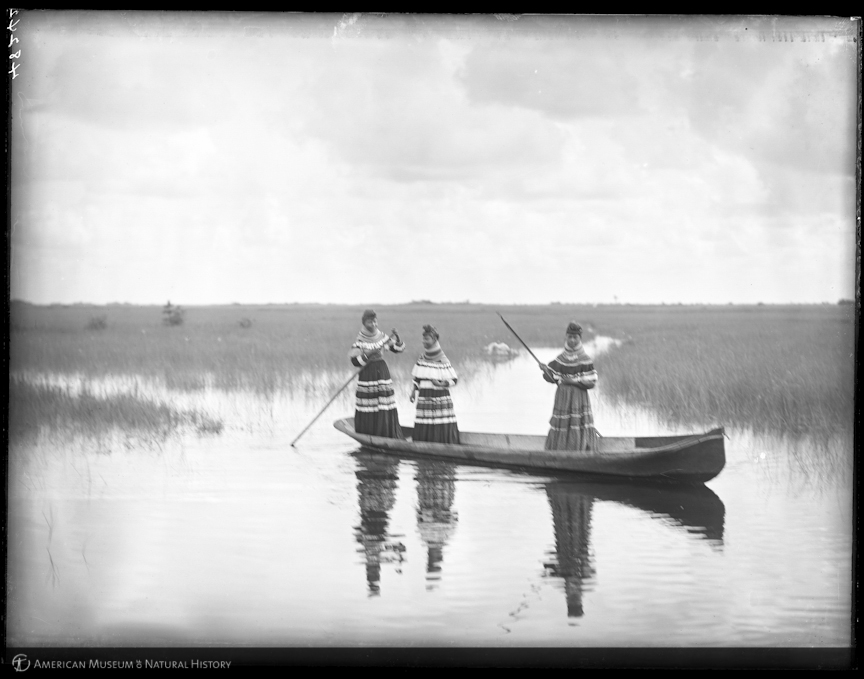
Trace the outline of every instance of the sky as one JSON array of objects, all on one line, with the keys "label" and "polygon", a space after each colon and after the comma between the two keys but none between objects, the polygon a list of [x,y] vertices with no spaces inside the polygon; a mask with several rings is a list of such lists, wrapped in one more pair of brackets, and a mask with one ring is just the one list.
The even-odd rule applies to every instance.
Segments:
[{"label": "sky", "polygon": [[821,303],[856,297],[856,155],[858,20],[810,17],[563,17],[29,10],[15,16],[10,105],[10,297],[35,303],[240,304],[309,302],[354,304],[467,301],[497,304],[594,303]]}]

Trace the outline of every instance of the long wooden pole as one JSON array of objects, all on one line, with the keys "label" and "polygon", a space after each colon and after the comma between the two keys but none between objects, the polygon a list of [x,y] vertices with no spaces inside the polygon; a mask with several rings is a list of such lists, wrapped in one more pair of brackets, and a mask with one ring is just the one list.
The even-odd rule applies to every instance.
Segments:
[{"label": "long wooden pole", "polygon": [[542,362],[538,359],[527,345],[519,336],[499,312],[496,312],[507,327],[514,335],[526,349],[539,365],[543,366]]},{"label": "long wooden pole", "polygon": [[333,396],[315,417],[299,434],[290,445],[294,447],[297,441],[315,422],[332,403],[353,380],[360,372],[359,370],[353,374]]}]

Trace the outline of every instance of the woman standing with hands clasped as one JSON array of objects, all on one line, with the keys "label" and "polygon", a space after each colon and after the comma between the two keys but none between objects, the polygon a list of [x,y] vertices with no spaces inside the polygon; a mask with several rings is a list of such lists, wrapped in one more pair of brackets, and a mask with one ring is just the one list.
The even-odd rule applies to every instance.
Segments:
[{"label": "woman standing with hands clasped", "polygon": [[399,422],[395,399],[395,395],[389,369],[383,358],[384,348],[394,353],[402,353],[405,347],[394,327],[389,336],[378,329],[377,315],[371,308],[363,312],[361,329],[349,352],[349,357],[353,365],[361,368],[356,395],[354,426],[357,433],[383,437],[400,439],[404,438]]},{"label": "woman standing with hands clasped", "polygon": [[418,402],[413,437],[413,441],[421,441],[454,444],[459,444],[459,435],[452,398],[448,388],[455,386],[458,380],[456,373],[440,346],[438,332],[432,325],[424,325],[422,337],[424,352],[417,360],[412,370],[413,388],[410,398],[411,403]]},{"label": "woman standing with hands clasped", "polygon": [[587,391],[596,385],[598,377],[591,358],[587,354],[582,344],[582,329],[580,325],[571,321],[566,330],[564,351],[547,365],[540,364],[545,381],[559,385],[556,392],[550,427],[544,449],[553,450],[596,451],[599,435],[594,427],[593,415]]}]

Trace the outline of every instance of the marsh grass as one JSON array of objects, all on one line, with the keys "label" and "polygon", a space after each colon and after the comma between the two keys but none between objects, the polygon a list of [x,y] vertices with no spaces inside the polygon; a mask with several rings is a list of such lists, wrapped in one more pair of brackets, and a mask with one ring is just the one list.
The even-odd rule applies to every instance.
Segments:
[{"label": "marsh grass", "polygon": [[[443,349],[465,380],[483,363],[486,345],[498,341],[522,348],[495,313],[499,310],[530,347],[562,346],[567,322],[575,318],[585,329],[586,340],[597,334],[622,339],[622,345],[595,359],[605,396],[650,408],[668,422],[737,425],[760,431],[824,434],[853,428],[857,311],[855,305],[783,306],[587,306],[565,305],[496,307],[483,305],[420,303],[376,308],[381,329],[397,328],[408,347],[403,355],[387,357],[394,379],[405,381],[421,348],[421,326],[429,322],[439,329]],[[284,390],[304,391],[325,398],[352,373],[346,352],[358,332],[363,306],[293,305],[189,307],[182,327],[163,326],[161,307],[109,306],[39,307],[13,302],[11,313],[10,372],[31,372],[100,376],[137,375],[157,380],[173,390],[245,389],[265,395]],[[108,318],[108,328],[95,332],[84,329],[86,318],[97,313]]]},{"label": "marsh grass", "polygon": [[811,434],[796,436],[784,432],[772,434],[738,430],[735,437],[739,451],[747,456],[752,469],[774,484],[780,483],[796,493],[836,493],[836,479],[853,477],[854,456],[850,454],[853,444],[851,432],[835,432],[829,435]]},{"label": "marsh grass", "polygon": [[178,408],[148,400],[132,394],[97,395],[88,390],[41,384],[33,384],[22,379],[11,378],[9,394],[9,436],[11,441],[20,439],[46,425],[58,429],[87,434],[98,434],[112,429],[164,437],[181,428],[190,428],[200,434],[220,434],[224,428],[222,422],[196,410]]},{"label": "marsh grass", "polygon": [[767,317],[760,313],[739,316],[730,324],[718,318],[666,327],[646,329],[598,361],[607,393],[625,402],[653,406],[668,422],[732,423],[752,429],[798,436],[811,433],[823,437],[841,431],[851,431],[854,417],[855,353],[854,325],[836,308],[833,316],[821,316],[819,306],[809,314],[793,308]]}]

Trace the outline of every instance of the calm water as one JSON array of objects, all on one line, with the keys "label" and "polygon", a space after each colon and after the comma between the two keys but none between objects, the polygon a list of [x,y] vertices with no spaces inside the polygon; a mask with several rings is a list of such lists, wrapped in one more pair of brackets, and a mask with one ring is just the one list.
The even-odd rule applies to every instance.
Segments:
[{"label": "calm water", "polygon": [[[265,400],[252,394],[209,391],[189,395],[161,392],[161,397],[184,406],[197,406],[226,421],[220,436],[185,435],[155,444],[119,433],[96,440],[48,433],[10,451],[9,510],[8,645],[167,645],[340,646],[848,646],[850,642],[852,523],[851,441],[791,441],[728,430],[726,469],[706,486],[688,490],[537,475],[372,455],[332,428],[332,420],[354,413],[350,387],[296,444],[288,445],[333,394],[325,389]],[[545,434],[555,392],[528,358],[484,366],[452,393],[462,430]],[[666,428],[645,412],[612,406],[604,397],[602,383],[592,394],[598,430],[607,435],[686,433],[704,426]],[[406,382],[396,392],[402,423],[414,422]],[[129,379],[100,384],[107,391],[128,388]],[[557,349],[536,352],[547,361]]]}]

